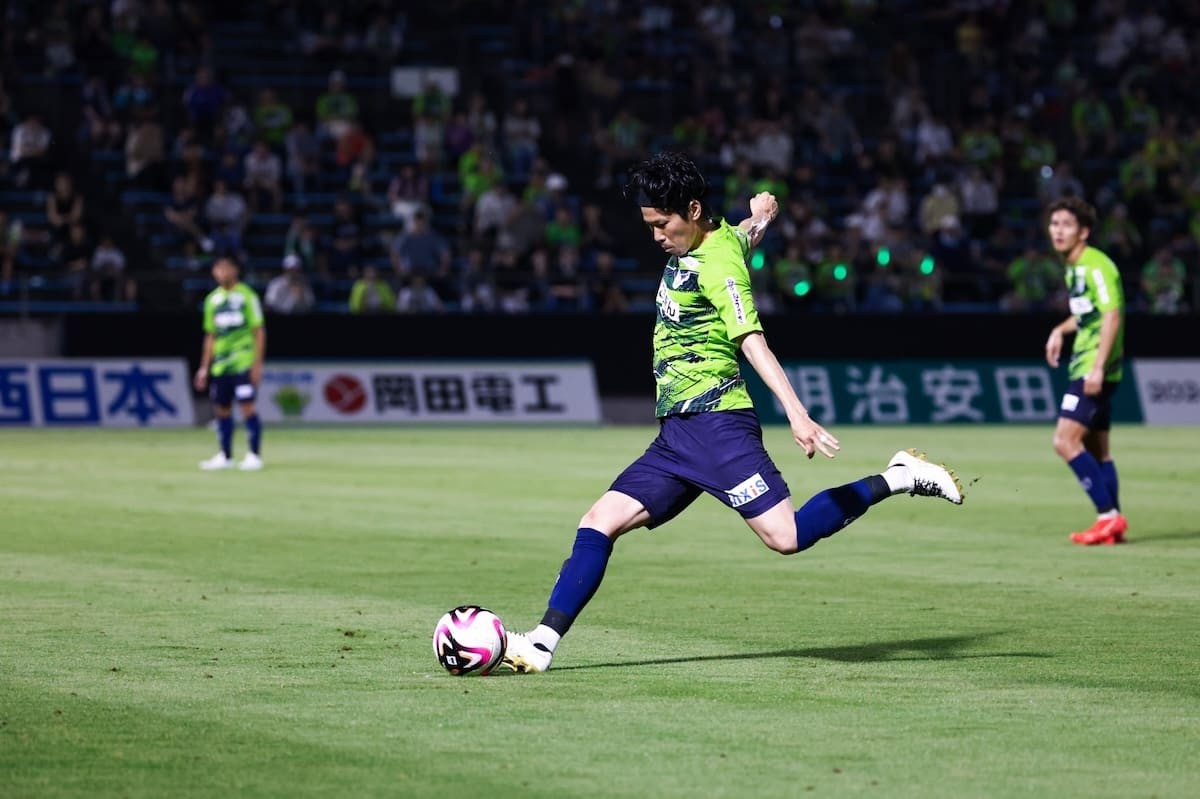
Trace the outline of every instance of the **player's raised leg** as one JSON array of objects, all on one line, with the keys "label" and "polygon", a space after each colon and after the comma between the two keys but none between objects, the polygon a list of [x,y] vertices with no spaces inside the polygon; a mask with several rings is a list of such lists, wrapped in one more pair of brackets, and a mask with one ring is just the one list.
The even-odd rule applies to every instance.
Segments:
[{"label": "player's raised leg", "polygon": [[892,496],[903,494],[943,498],[955,504],[963,503],[964,493],[956,474],[944,465],[929,462],[923,453],[910,449],[897,452],[882,473],[866,477],[854,482],[821,491],[796,510],[789,499],[780,502],[763,514],[745,520],[751,528],[768,547],[782,554],[792,554],[806,550],[822,539],[831,536],[865,514],[870,507]]}]

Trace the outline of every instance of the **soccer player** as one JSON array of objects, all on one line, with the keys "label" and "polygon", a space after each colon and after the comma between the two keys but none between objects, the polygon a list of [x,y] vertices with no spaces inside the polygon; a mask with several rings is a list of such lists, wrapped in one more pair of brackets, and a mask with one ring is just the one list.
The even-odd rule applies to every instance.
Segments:
[{"label": "soccer player", "polygon": [[809,416],[766,341],[753,300],[747,258],[779,211],[775,197],[765,191],[750,199],[750,216],[735,227],[709,213],[704,177],[694,163],[680,154],[660,153],[643,162],[633,173],[626,194],[640,207],[643,220],[668,259],[657,294],[657,319],[653,337],[653,368],[656,381],[658,434],[644,454],[627,467],[582,517],[571,555],[563,565],[540,624],[528,634],[509,633],[504,663],[519,673],[547,670],[556,647],[601,583],[615,540],[633,529],[664,525],[706,492],[736,511],[767,547],[784,555],[800,552],[851,523],[877,502],[900,493],[943,498],[960,505],[964,495],[955,474],[912,450],[897,452],[883,472],[817,494],[796,511],[787,484],[763,447],[761,426],[737,363],[740,351],[784,407],[794,441],[812,458],[817,452],[832,459],[841,444]]},{"label": "soccer player", "polygon": [[227,256],[214,263],[212,274],[218,285],[204,300],[203,313],[204,338],[200,364],[193,380],[197,391],[209,390],[216,418],[220,452],[200,463],[202,470],[219,470],[233,467],[232,448],[233,428],[232,407],[234,399],[238,401],[247,432],[248,451],[237,465],[241,470],[258,470],[264,467],[261,455],[262,426],[255,405],[257,386],[261,380],[265,347],[265,328],[259,297],[252,288],[239,281],[238,264]]},{"label": "soccer player", "polygon": [[1050,367],[1058,367],[1065,334],[1075,333],[1068,369],[1069,383],[1061,403],[1053,440],[1055,451],[1070,467],[1095,506],[1098,518],[1089,529],[1071,534],[1069,540],[1082,545],[1115,544],[1122,543],[1129,524],[1119,509],[1117,471],[1110,452],[1111,402],[1123,374],[1124,302],[1121,278],[1114,262],[1099,250],[1088,245],[1088,237],[1096,222],[1095,210],[1080,198],[1066,197],[1051,204],[1048,209],[1048,233],[1053,248],[1064,260],[1071,316],[1053,328],[1045,344],[1045,356]]}]

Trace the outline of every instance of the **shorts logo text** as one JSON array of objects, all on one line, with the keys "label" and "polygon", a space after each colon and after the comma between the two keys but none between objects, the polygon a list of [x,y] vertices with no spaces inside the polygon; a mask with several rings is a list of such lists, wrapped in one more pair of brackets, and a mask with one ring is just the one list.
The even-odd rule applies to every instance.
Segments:
[{"label": "shorts logo text", "polygon": [[737,508],[767,493],[770,489],[760,473],[756,473],[736,486],[726,491],[731,507]]}]

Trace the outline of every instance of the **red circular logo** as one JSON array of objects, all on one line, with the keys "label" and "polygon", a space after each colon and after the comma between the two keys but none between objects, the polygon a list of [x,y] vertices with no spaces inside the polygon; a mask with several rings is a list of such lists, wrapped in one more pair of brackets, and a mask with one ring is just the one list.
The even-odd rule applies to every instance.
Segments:
[{"label": "red circular logo", "polygon": [[342,414],[353,414],[362,410],[367,400],[367,393],[362,383],[356,378],[350,375],[342,374],[336,374],[326,381],[323,391],[325,400],[333,409]]}]

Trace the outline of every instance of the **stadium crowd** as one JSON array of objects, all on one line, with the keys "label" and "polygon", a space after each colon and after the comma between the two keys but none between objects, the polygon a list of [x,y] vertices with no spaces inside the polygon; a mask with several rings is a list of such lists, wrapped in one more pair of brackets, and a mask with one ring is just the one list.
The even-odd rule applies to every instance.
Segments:
[{"label": "stadium crowd", "polygon": [[771,190],[785,209],[751,262],[762,311],[1016,311],[1066,309],[1060,268],[1045,244],[1039,209],[1055,198],[1075,193],[1095,204],[1102,220],[1092,236],[1120,265],[1132,309],[1155,313],[1194,312],[1200,278],[1200,4],[1114,0],[811,0],[807,2],[734,2],[730,0],[449,0],[420,6],[395,0],[200,2],[193,0],[56,0],[6,4],[0,76],[0,299],[191,308],[209,287],[206,268],[218,255],[234,255],[273,312],[623,311],[651,305],[662,263],[619,190],[629,164],[660,148],[686,149],[705,167],[716,211],[740,220],[752,193]]}]

